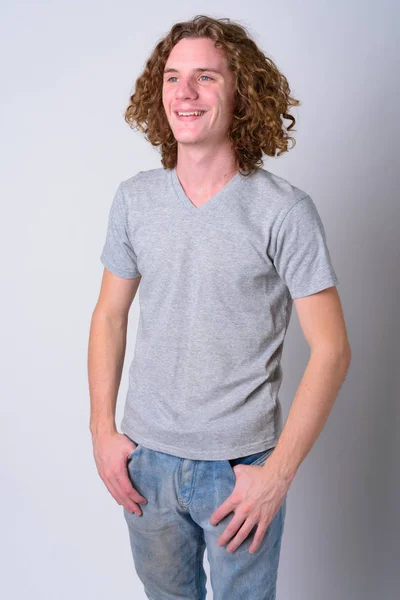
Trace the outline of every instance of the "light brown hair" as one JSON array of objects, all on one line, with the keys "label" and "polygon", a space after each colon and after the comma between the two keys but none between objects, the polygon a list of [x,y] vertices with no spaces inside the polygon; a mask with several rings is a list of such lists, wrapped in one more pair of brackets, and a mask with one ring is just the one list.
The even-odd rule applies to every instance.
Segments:
[{"label": "light brown hair", "polygon": [[[161,163],[165,169],[174,168],[177,162],[177,144],[165,113],[162,101],[163,71],[172,48],[183,38],[210,38],[225,52],[228,66],[236,76],[235,107],[229,137],[242,175],[250,174],[255,168],[263,166],[262,155],[279,156],[288,151],[288,141],[292,140],[293,146],[297,143],[287,132],[293,129],[296,119],[287,113],[290,107],[299,105],[300,101],[290,96],[290,90],[287,79],[278,69],[274,62],[261,51],[243,26],[227,18],[216,19],[203,15],[198,15],[191,20],[174,24],[168,34],[157,43],[145,66],[143,73],[137,78],[134,90],[124,116],[126,121],[132,129],[140,130],[153,146],[161,146]],[[286,129],[280,117],[292,122]]]}]

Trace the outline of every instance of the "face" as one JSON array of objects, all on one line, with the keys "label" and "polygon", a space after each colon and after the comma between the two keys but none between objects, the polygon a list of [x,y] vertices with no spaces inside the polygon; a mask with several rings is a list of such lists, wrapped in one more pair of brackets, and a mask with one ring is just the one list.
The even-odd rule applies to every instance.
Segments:
[{"label": "face", "polygon": [[[164,109],[175,138],[179,144],[190,145],[213,145],[226,139],[228,130],[230,126],[234,109],[235,75],[228,67],[226,58],[221,48],[215,48],[213,40],[206,38],[197,39],[182,39],[173,48],[165,64],[162,95]],[[178,112],[192,112],[201,111],[201,116],[179,116]]]}]

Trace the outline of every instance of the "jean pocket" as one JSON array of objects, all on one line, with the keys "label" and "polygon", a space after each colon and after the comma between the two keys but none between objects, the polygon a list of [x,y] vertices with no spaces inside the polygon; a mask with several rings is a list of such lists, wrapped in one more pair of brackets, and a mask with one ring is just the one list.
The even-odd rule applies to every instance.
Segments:
[{"label": "jean pocket", "polygon": [[132,451],[130,455],[128,455],[127,460],[128,461],[130,461],[138,450],[139,448],[139,444],[135,442],[132,440],[136,445],[135,449]]},{"label": "jean pocket", "polygon": [[256,465],[263,465],[268,457],[273,451],[275,446],[264,451],[250,455],[234,459],[230,459],[228,462],[232,468],[238,464],[251,465],[251,466]]},{"label": "jean pocket", "polygon": [[272,447],[265,451],[262,456],[257,458],[252,462],[249,464],[254,465],[260,465],[262,466],[273,451],[275,448],[276,447]]}]

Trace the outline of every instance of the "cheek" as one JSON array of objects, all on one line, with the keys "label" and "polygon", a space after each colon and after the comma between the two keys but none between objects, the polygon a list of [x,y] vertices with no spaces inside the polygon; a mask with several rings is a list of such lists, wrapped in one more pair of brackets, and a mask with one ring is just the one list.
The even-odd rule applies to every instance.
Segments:
[{"label": "cheek", "polygon": [[170,103],[171,97],[170,99],[171,94],[166,91],[163,91],[162,94],[162,102],[165,110],[167,111]]}]

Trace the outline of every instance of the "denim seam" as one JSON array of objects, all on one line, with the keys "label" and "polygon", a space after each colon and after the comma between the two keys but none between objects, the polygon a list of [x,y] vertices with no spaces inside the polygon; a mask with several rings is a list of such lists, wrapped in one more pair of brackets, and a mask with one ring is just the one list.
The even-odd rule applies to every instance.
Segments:
[{"label": "denim seam", "polygon": [[181,480],[181,476],[183,461],[185,459],[181,459],[180,462],[178,469],[178,498],[177,498],[180,505],[184,508],[188,508],[190,505],[193,499],[194,493],[194,484],[197,470],[198,462],[194,461],[193,473],[192,480],[192,486],[190,492],[190,496],[188,501],[181,500],[179,497],[179,488],[181,484],[182,478]]}]

